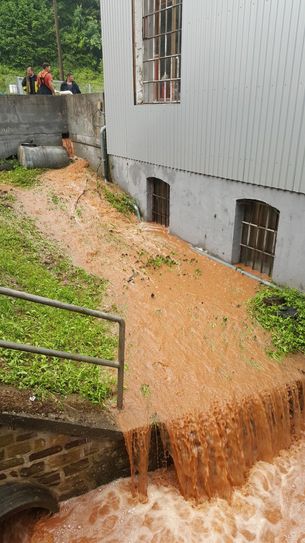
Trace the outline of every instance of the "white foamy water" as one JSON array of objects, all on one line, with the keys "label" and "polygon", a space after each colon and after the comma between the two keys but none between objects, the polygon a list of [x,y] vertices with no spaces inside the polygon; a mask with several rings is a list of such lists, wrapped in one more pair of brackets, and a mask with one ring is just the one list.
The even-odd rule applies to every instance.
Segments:
[{"label": "white foamy water", "polygon": [[103,487],[84,496],[70,500],[62,505],[60,514],[48,519],[42,519],[27,533],[21,525],[14,525],[13,535],[8,533],[3,543],[166,543],[245,543],[249,542],[270,543],[305,543],[305,437],[287,451],[282,452],[272,464],[261,462],[257,463],[251,471],[248,482],[242,489],[235,490],[229,504],[226,500],[215,499],[197,507],[185,501],[174,486],[161,486],[155,474],[151,479],[148,490],[148,499],[146,503],[138,503],[131,497],[128,480],[122,480]]}]

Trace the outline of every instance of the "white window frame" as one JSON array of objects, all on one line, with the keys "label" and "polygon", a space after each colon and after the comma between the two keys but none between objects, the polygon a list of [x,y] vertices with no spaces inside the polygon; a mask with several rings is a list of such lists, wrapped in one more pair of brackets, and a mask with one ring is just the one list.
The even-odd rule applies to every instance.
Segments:
[{"label": "white window frame", "polygon": [[182,8],[183,0],[133,0],[133,26],[134,48],[134,68],[135,104],[160,104],[179,103],[181,91],[181,45],[182,23]]}]

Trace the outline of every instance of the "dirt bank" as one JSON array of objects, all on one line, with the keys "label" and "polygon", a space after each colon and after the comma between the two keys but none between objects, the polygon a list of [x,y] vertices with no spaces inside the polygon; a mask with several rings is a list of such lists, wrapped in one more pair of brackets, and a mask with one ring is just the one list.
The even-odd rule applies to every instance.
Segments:
[{"label": "dirt bank", "polygon": [[[148,422],[176,418],[193,410],[208,411],[212,403],[235,399],[298,379],[304,364],[304,356],[291,356],[281,363],[270,360],[265,351],[270,338],[260,327],[252,322],[246,308],[247,300],[256,293],[258,284],[252,280],[194,253],[188,244],[171,235],[162,227],[143,222],[139,224],[135,217],[126,217],[111,207],[98,188],[97,178],[87,167],[85,161],[79,160],[65,169],[47,172],[43,175],[41,184],[30,190],[13,189],[18,199],[16,205],[36,221],[42,232],[59,243],[75,264],[109,280],[106,310],[118,310],[127,320],[127,359],[125,409],[117,418],[124,430],[144,425]],[[175,263],[154,268],[146,263],[157,255],[169,256]]]}]

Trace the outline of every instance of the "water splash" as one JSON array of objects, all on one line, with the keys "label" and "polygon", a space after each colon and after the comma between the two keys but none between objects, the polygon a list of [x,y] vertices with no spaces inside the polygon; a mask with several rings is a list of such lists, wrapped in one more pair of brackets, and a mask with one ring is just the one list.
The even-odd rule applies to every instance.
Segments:
[{"label": "water splash", "polygon": [[284,451],[271,463],[259,462],[251,469],[247,485],[234,491],[229,501],[218,498],[206,501],[197,506],[183,498],[175,485],[174,474],[169,471],[155,473],[149,476],[147,502],[141,503],[131,497],[129,480],[121,480],[62,504],[60,513],[49,519],[43,519],[30,528],[29,522],[20,519],[6,534],[3,543],[247,543],[303,543],[305,539],[305,436],[298,442],[293,444],[289,451]]},{"label": "water splash", "polygon": [[[216,496],[229,499],[233,488],[244,484],[249,470],[259,460],[270,462],[281,449],[287,449],[291,444],[293,437],[300,435],[305,423],[304,403],[305,381],[299,381],[271,391],[246,397],[241,401],[230,401],[222,405],[216,404],[207,412],[192,413],[177,420],[167,421],[161,425],[164,437],[165,449],[169,450],[173,460],[181,493],[187,499],[199,501]],[[126,443],[130,458],[133,490],[136,486],[136,474],[138,473],[138,492],[142,495],[146,493],[146,488],[150,433],[146,427],[126,433]]]}]

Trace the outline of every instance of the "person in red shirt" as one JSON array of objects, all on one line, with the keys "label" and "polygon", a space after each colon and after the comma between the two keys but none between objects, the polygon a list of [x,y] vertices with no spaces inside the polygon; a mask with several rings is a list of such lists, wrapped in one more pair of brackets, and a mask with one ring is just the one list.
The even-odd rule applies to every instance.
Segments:
[{"label": "person in red shirt", "polygon": [[51,67],[49,63],[46,62],[42,64],[43,70],[39,73],[37,78],[38,88],[38,93],[36,94],[45,95],[55,95],[55,89],[53,83],[53,78],[51,72]]}]

